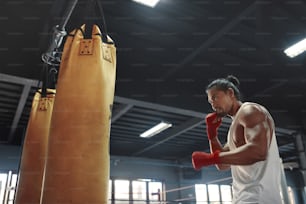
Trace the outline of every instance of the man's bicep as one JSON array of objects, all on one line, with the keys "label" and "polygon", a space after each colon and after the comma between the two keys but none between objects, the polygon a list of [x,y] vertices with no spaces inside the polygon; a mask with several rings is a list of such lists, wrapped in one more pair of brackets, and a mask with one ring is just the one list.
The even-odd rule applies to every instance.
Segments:
[{"label": "man's bicep", "polygon": [[261,154],[264,158],[267,154],[270,142],[269,131],[269,130],[265,124],[266,123],[262,122],[259,123],[253,127],[246,127],[245,132],[246,143],[250,144],[254,147],[260,156]]},{"label": "man's bicep", "polygon": [[270,134],[271,132],[267,115],[255,108],[256,109],[253,109],[241,119],[245,120],[243,121],[244,125],[244,134],[246,142],[250,145],[250,146],[261,158],[265,158],[267,155],[271,138]]},{"label": "man's bicep", "polygon": [[270,130],[269,124],[267,118],[262,114],[257,114],[253,117],[248,119],[245,123],[245,135],[247,140],[252,141],[266,141],[269,143],[270,138],[269,137],[271,131]]},{"label": "man's bicep", "polygon": [[269,143],[270,139],[269,136],[271,131],[269,125],[267,115],[255,108],[250,108],[250,110],[244,114],[242,118],[241,119],[241,123],[244,127],[244,133],[246,141],[247,142],[256,142],[254,143],[261,142],[265,142]]}]

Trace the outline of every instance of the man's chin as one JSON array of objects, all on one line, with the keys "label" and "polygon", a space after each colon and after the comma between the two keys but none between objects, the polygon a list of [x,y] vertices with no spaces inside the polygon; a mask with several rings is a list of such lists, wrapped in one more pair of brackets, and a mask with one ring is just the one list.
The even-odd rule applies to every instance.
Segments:
[{"label": "man's chin", "polygon": [[217,117],[221,118],[226,116],[227,114],[223,112],[217,112]]}]

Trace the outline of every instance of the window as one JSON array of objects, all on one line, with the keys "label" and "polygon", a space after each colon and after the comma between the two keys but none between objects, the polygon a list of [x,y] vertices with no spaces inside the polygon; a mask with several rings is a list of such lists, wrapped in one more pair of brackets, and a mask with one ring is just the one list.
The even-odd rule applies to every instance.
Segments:
[{"label": "window", "polygon": [[[139,179],[137,180],[113,180],[115,181],[109,183],[109,187],[110,191],[109,194],[110,198],[110,202],[108,203],[121,204],[146,204],[148,203],[153,204],[157,203],[160,204],[160,201],[163,201],[164,197],[162,196],[163,188],[163,183],[158,181],[153,181],[150,179]],[[113,198],[112,199],[111,195],[114,194]],[[111,192],[113,188],[114,192]]]},{"label": "window", "polygon": [[205,184],[196,184],[195,187],[196,199],[196,203],[199,204],[207,204],[208,199],[207,194],[207,185]]},{"label": "window", "polygon": [[17,184],[17,176],[18,178],[17,174],[12,174],[10,183],[9,187],[8,200],[9,201],[8,204],[13,204],[14,202],[15,193],[15,189]]},{"label": "window", "polygon": [[161,182],[149,182],[149,200],[152,201],[159,201],[161,200],[162,184]]},{"label": "window", "polygon": [[208,185],[208,190],[209,200],[211,204],[219,204],[220,202],[220,197],[219,186],[217,185],[212,184]]},{"label": "window", "polygon": [[199,204],[225,204],[231,204],[232,199],[232,195],[231,186],[229,185],[225,185],[207,184],[209,185],[203,184],[196,184],[195,187],[196,203]]},{"label": "window", "polygon": [[232,202],[231,203],[232,199],[232,195],[231,186],[227,185],[222,185],[220,186],[221,196],[222,204],[231,204]]},{"label": "window", "polygon": [[115,190],[115,196],[116,204],[125,204],[129,203],[129,180],[115,180],[114,184]]},{"label": "window", "polygon": [[147,199],[147,195],[146,182],[142,181],[132,181],[132,189],[133,193],[132,191],[133,199],[134,203],[141,204],[145,204]]},{"label": "window", "polygon": [[6,186],[7,180],[7,174],[1,173],[0,176],[0,203],[4,203],[4,199]]},{"label": "window", "polygon": [[12,171],[7,172],[9,173],[1,173],[0,176],[0,203],[4,203],[13,204],[15,195],[15,191],[17,184],[17,178],[18,178],[17,174],[13,174]]},{"label": "window", "polygon": [[[112,198],[112,180],[109,180],[108,191],[108,200],[110,201]],[[109,201],[109,203],[110,203],[110,202]]]}]

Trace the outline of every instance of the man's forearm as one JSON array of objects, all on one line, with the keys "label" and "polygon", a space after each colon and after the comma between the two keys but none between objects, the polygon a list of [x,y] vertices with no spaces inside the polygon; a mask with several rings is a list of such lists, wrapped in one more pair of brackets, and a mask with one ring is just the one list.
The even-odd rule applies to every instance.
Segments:
[{"label": "man's forearm", "polygon": [[220,162],[224,164],[241,165],[248,165],[252,164],[256,162],[265,160],[267,156],[267,154],[259,154],[260,150],[258,147],[258,145],[253,145],[255,144],[248,143],[248,144],[241,146],[236,149],[232,151],[227,152],[223,152],[222,155],[220,153]]},{"label": "man's forearm", "polygon": [[218,138],[216,137],[211,140],[209,140],[210,149],[212,153],[218,150],[222,152],[223,151],[223,147]]},{"label": "man's forearm", "polygon": [[[212,153],[216,151],[224,152],[225,151],[229,151],[226,145],[223,147],[221,143],[217,137],[211,140],[209,140],[211,154]],[[218,170],[226,170],[230,169],[230,165],[224,164],[217,164],[215,165]]]}]

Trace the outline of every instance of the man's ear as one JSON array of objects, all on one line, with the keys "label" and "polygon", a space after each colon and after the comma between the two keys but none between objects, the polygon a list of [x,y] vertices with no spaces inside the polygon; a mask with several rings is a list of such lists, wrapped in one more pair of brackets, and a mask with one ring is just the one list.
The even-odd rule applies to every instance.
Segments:
[{"label": "man's ear", "polygon": [[235,97],[235,93],[233,89],[232,88],[228,88],[227,92],[228,92],[231,97]]}]

